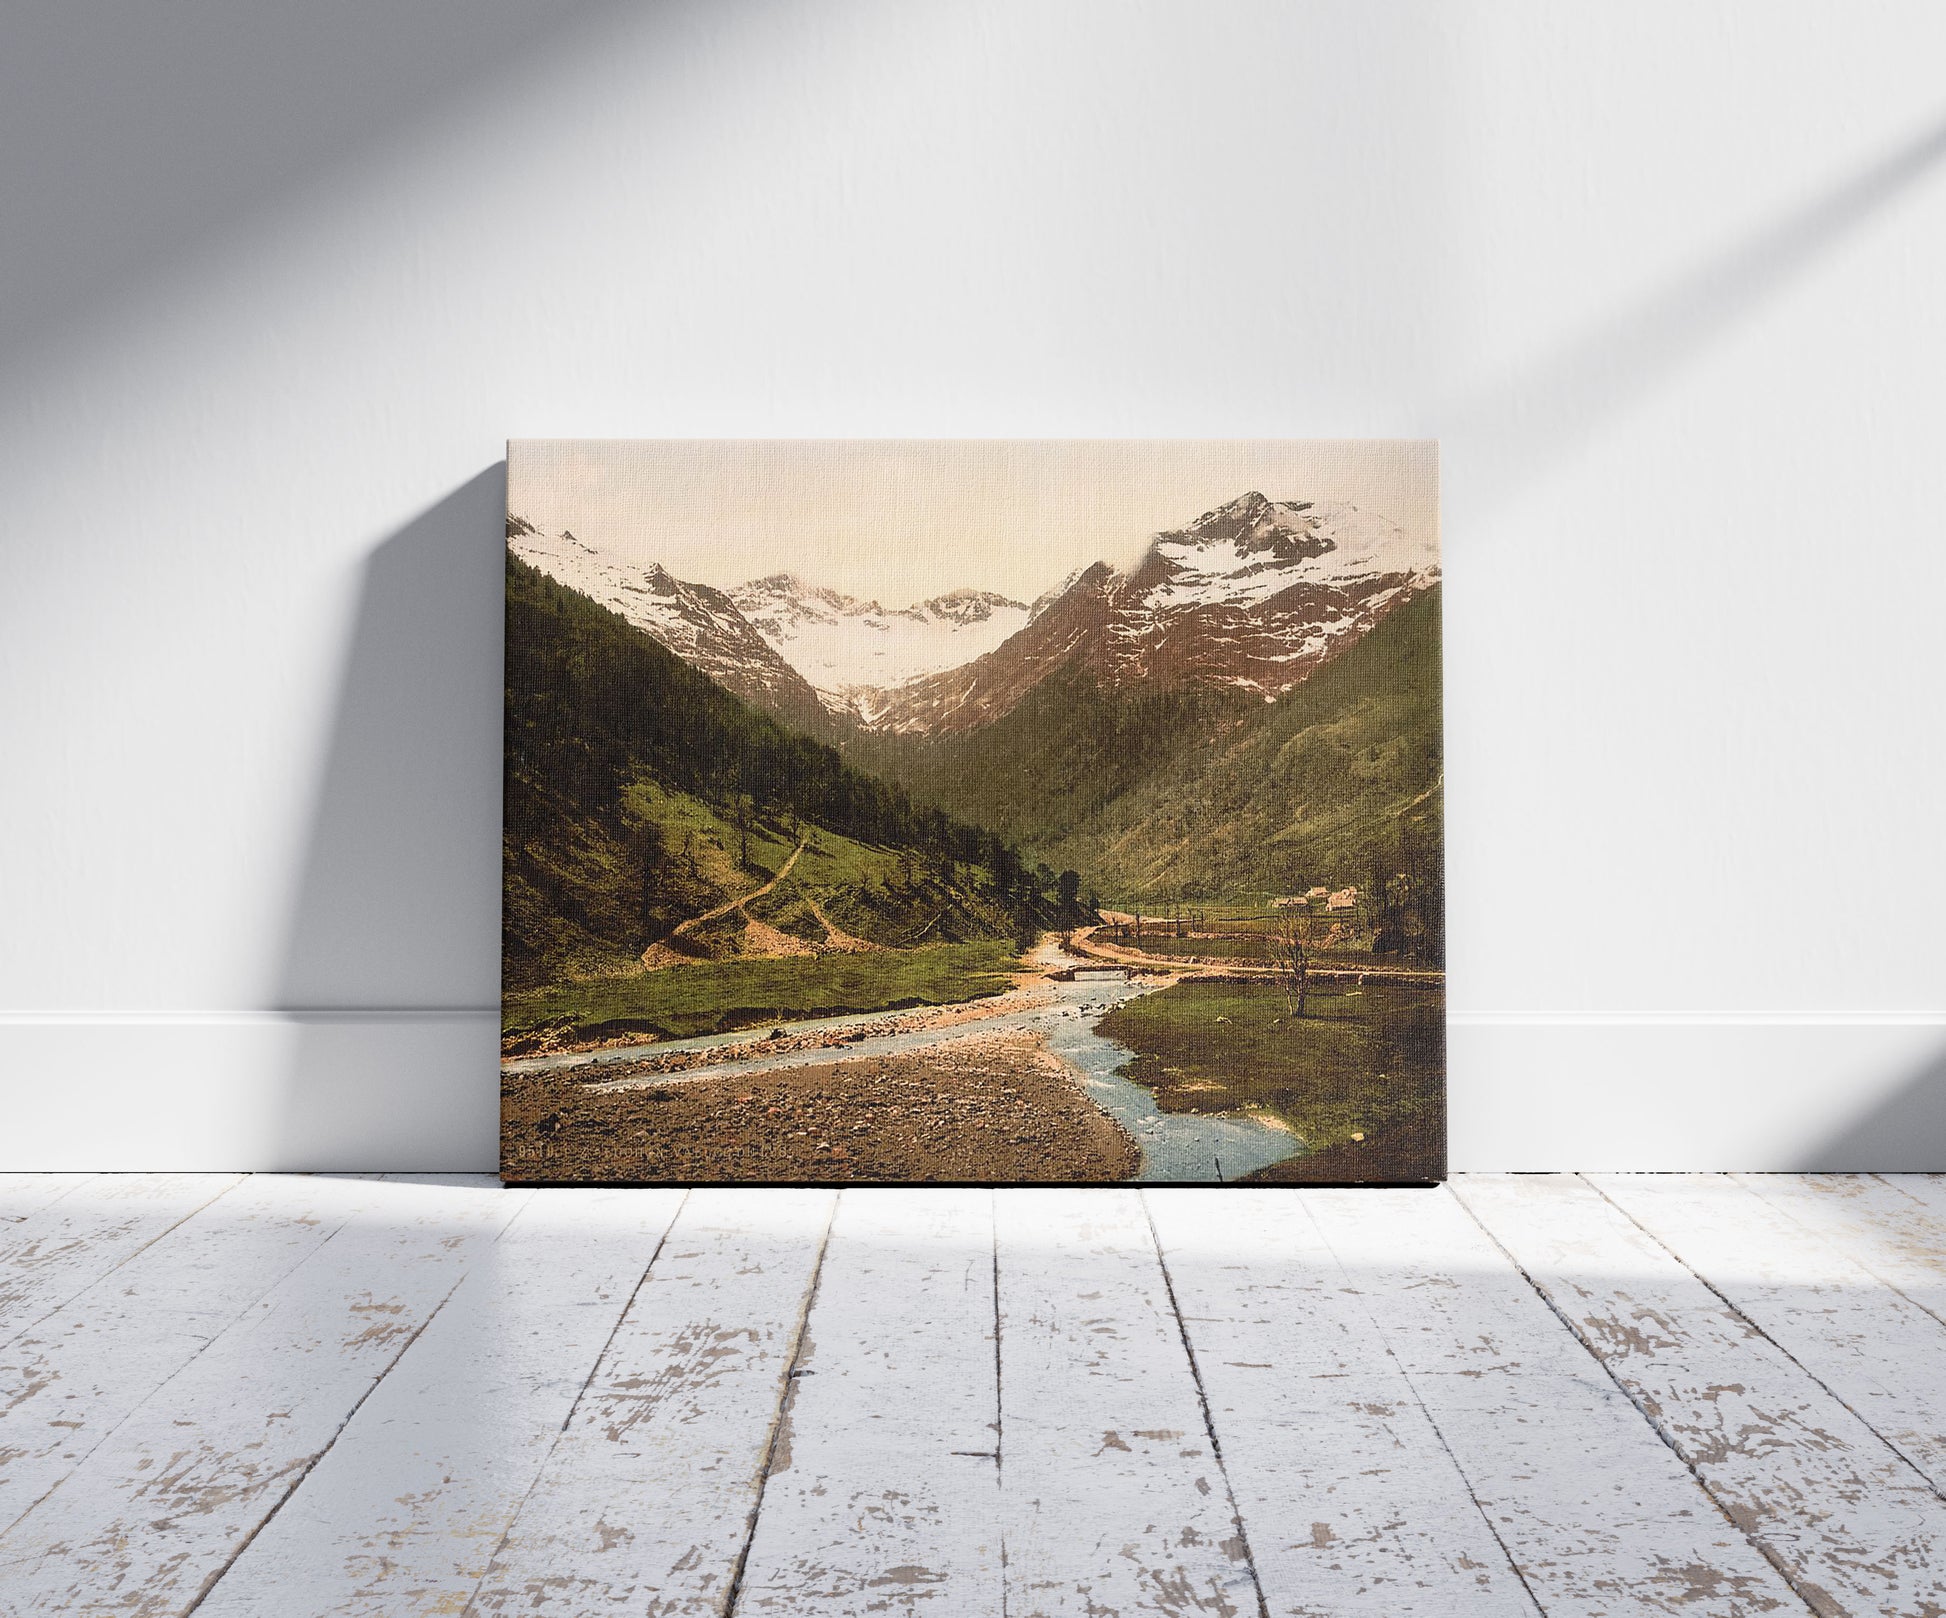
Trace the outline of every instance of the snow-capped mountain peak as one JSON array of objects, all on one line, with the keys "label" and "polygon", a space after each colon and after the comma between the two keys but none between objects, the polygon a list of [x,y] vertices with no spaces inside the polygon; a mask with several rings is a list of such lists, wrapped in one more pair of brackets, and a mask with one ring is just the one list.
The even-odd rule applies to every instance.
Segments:
[{"label": "snow-capped mountain peak", "polygon": [[1284,591],[1307,584],[1344,587],[1384,576],[1413,579],[1424,585],[1437,573],[1437,556],[1430,540],[1413,540],[1395,524],[1344,502],[1272,502],[1254,491],[1204,515],[1183,529],[1158,535],[1136,577],[1152,570],[1169,574],[1168,585],[1152,604],[1163,609],[1211,600],[1266,601]]},{"label": "snow-capped mountain peak", "polygon": [[888,690],[971,661],[998,647],[1027,621],[1028,607],[994,592],[962,588],[908,607],[890,608],[811,584],[788,572],[749,581],[728,593],[731,600],[768,644],[812,683],[829,708],[852,713],[869,724],[885,704]]},{"label": "snow-capped mountain peak", "polygon": [[929,616],[934,619],[950,621],[965,626],[987,622],[999,614],[1009,614],[1023,610],[1023,605],[999,593],[962,587],[905,610],[908,614]]},{"label": "snow-capped mountain peak", "polygon": [[927,678],[898,692],[874,722],[889,729],[924,732],[972,728],[1002,716],[1055,667],[1078,664],[1109,688],[1138,684],[1228,686],[1271,701],[1439,577],[1435,542],[1345,502],[1274,501],[1252,490],[1153,540],[1140,563],[1124,573],[1097,562],[1034,603],[1024,630],[974,665]]}]

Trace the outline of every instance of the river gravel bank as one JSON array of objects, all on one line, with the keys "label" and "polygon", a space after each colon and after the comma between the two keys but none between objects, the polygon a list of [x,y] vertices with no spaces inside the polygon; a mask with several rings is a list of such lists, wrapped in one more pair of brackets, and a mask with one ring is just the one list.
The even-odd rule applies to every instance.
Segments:
[{"label": "river gravel bank", "polygon": [[503,1176],[511,1181],[774,1182],[1061,1182],[1125,1180],[1136,1174],[1143,1159],[1132,1137],[1091,1099],[1075,1071],[1049,1052],[1044,1039],[1023,1031],[976,1031],[911,1052],[818,1062],[766,1072],[598,1090],[573,1070],[510,1072],[503,1076]]}]

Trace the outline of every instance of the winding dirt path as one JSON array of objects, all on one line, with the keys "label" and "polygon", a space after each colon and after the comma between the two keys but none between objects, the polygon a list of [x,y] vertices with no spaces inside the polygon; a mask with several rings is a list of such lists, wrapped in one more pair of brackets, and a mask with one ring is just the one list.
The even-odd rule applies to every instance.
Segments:
[{"label": "winding dirt path", "polygon": [[804,901],[815,918],[824,927],[827,937],[823,949],[829,953],[864,953],[877,951],[883,947],[844,932],[829,919],[816,899],[807,894]]},{"label": "winding dirt path", "polygon": [[702,924],[740,910],[751,901],[768,893],[789,874],[807,845],[802,841],[768,882],[733,900],[679,923],[667,936],[671,937],[681,935]]}]

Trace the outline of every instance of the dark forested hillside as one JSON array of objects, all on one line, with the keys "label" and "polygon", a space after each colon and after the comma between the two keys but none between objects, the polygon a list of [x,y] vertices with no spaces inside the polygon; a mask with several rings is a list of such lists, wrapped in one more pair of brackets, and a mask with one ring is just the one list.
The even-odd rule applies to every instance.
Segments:
[{"label": "dark forested hillside", "polygon": [[1183,774],[1212,741],[1264,709],[1260,698],[1200,687],[1107,690],[1087,668],[1073,662],[1049,675],[1002,718],[982,728],[928,738],[895,734],[863,734],[848,744],[849,756],[903,783],[918,799],[944,805],[1036,850],[1048,849],[1089,825],[1116,800],[1145,782]]},{"label": "dark forested hillside", "polygon": [[1205,690],[1105,693],[1078,669],[1057,671],[1005,719],[974,733],[936,739],[876,738],[852,746],[922,798],[996,826],[1043,860],[1079,868],[1107,896],[1127,901],[1208,898],[1368,881],[1375,860],[1437,866],[1441,853],[1440,592],[1437,586],[1391,614],[1363,638],[1272,704]]},{"label": "dark forested hillside", "polygon": [[792,907],[780,889],[771,918],[785,932],[823,905],[836,924],[872,942],[943,941],[1002,936],[1076,917],[1054,872],[1032,867],[1004,838],[939,810],[916,806],[905,790],[850,765],[836,750],[747,705],[619,617],[509,555],[507,569],[504,965],[509,985],[530,986],[571,970],[619,970],[685,920],[749,893],[797,849],[820,883]]}]

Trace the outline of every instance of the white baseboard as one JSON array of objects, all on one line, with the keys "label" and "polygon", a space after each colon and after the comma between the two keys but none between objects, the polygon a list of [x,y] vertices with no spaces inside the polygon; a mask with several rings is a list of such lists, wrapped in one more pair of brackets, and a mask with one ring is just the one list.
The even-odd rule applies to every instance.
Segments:
[{"label": "white baseboard", "polygon": [[8,1015],[0,1023],[0,1167],[15,1170],[362,1170],[483,1171],[495,1169],[497,1144],[497,1011],[444,1010],[407,1012],[106,1014]]},{"label": "white baseboard", "polygon": [[1946,1171],[1946,1021],[1922,1014],[1896,1020],[1877,1016],[1595,1018],[1483,1017],[1455,1017],[1449,1036],[1449,1132],[1451,1165],[1455,1171]]},{"label": "white baseboard", "polygon": [[[423,1011],[0,1014],[0,1170],[352,1170],[492,1171],[496,1161],[496,1012],[460,1009]],[[1931,1014],[1573,1017],[1473,1013],[1454,1016],[1450,1055],[1451,1164],[1455,1170],[1813,1170],[1946,1171],[1946,1019]]]}]

